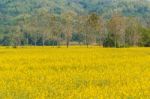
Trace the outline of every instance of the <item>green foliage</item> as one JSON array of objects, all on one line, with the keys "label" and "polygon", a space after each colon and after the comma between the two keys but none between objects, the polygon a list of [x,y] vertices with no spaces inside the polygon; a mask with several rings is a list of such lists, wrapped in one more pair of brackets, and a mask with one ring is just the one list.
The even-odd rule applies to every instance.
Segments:
[{"label": "green foliage", "polygon": [[142,45],[147,46],[147,47],[150,46],[150,29],[144,28],[142,30],[142,37],[141,41]]}]

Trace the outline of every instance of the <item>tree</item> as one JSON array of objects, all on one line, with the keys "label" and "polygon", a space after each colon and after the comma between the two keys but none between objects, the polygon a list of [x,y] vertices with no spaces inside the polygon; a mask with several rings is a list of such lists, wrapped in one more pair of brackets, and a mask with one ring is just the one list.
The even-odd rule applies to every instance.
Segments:
[{"label": "tree", "polygon": [[51,18],[51,23],[50,21],[51,27],[50,25],[51,29],[52,37],[53,47],[55,42],[56,43],[55,46],[56,44],[59,48],[60,44],[61,38],[61,33],[63,32],[62,28],[63,29],[62,25],[63,27],[62,22],[62,21],[61,17],[54,15],[52,15]]},{"label": "tree", "polygon": [[85,31],[84,30],[85,34],[85,42],[87,47],[90,46],[88,45],[94,41],[96,42],[96,34],[97,34],[99,30],[99,26],[98,19],[99,19],[97,14],[93,13],[91,15],[87,16],[84,17],[85,21],[84,27]]},{"label": "tree", "polygon": [[140,29],[141,27],[139,21],[135,18],[131,17],[127,19],[129,20],[125,21],[127,22],[126,35],[126,42],[128,45],[129,46],[138,46],[138,45],[140,38],[141,34],[140,33]]},{"label": "tree", "polygon": [[124,17],[120,15],[116,14],[113,16],[112,17],[108,23],[108,27],[109,31],[111,34],[111,38],[115,43],[115,47],[118,47],[125,46],[125,36],[126,22],[125,24],[126,20],[125,22],[125,17]]},{"label": "tree", "polygon": [[90,37],[91,42],[94,41],[96,42],[96,36],[98,32],[99,34],[99,28],[100,30],[99,23],[99,17],[96,13],[92,13],[89,17],[87,25],[88,23],[89,27],[89,32],[91,39]]},{"label": "tree", "polygon": [[51,20],[50,17],[51,19],[50,15],[47,10],[43,9],[39,12],[38,11],[39,20],[39,24],[38,22],[39,26],[39,32],[41,35],[42,41],[42,45],[45,46],[46,39],[47,41],[49,39],[50,27],[51,26],[50,23]]},{"label": "tree", "polygon": [[75,20],[75,24],[74,31],[76,34],[76,36],[74,33],[73,39],[77,41],[78,41],[78,42],[80,46],[83,41],[84,43],[84,35],[86,31],[86,16],[83,15],[81,16],[78,15]]},{"label": "tree", "polygon": [[142,45],[146,47],[149,47],[150,45],[150,29],[146,28],[142,28],[141,33],[142,31],[141,38],[141,42],[140,40],[141,44]]},{"label": "tree", "polygon": [[10,35],[8,35],[12,38],[10,40],[11,42],[11,46],[16,47],[16,46],[20,46],[21,44],[22,32],[21,34],[20,27],[18,26],[11,26],[10,28],[9,26]]},{"label": "tree", "polygon": [[98,24],[98,28],[99,32],[98,30],[99,35],[98,33],[99,37],[98,35],[99,42],[99,46],[103,46],[104,41],[106,34],[105,35],[106,27],[104,21],[105,20],[101,17],[99,17]]},{"label": "tree", "polygon": [[[17,21],[17,23],[20,28],[20,30],[22,34],[22,38],[25,40],[23,40],[24,44],[30,45],[29,44],[29,33],[28,29],[30,29],[30,26],[28,26],[29,24],[30,15],[25,13],[20,16],[20,17]],[[25,38],[23,38],[23,37],[24,37]]]},{"label": "tree", "polygon": [[76,14],[77,13],[70,12],[66,12],[68,13],[64,13],[62,19],[63,17],[63,23],[62,24],[64,25],[64,29],[66,40],[66,45],[68,49],[70,42],[70,41],[72,37],[73,29],[73,20]]},{"label": "tree", "polygon": [[51,32],[51,36],[52,46],[56,45],[55,44],[55,40],[56,42],[55,38],[58,38],[56,37],[57,35],[57,17],[55,15],[51,15],[50,18],[50,24]]},{"label": "tree", "polygon": [[38,21],[39,21],[37,16],[35,17],[31,17],[28,30],[30,33],[32,41],[33,39],[34,45],[35,46],[37,46],[37,42],[39,37],[39,25]]}]

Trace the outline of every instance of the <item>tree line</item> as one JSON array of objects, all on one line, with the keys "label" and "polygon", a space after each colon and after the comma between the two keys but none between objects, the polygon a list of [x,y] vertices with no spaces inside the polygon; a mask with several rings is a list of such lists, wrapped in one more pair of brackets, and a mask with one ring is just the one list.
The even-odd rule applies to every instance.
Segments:
[{"label": "tree line", "polygon": [[0,44],[6,46],[58,46],[65,45],[69,48],[69,45],[86,45],[87,47],[90,45],[96,45],[106,47],[120,47],[141,46],[146,46],[146,47],[150,46],[150,23],[147,21],[140,20],[139,18],[133,17],[127,17],[117,13],[115,13],[109,18],[105,18],[95,13],[93,13],[86,15],[79,15],[73,12],[68,12],[58,15],[52,14],[46,11],[43,11],[35,13],[33,15],[23,14],[17,19],[15,21],[13,25],[9,24],[5,25],[5,27],[1,31],[3,35],[0,36]]}]

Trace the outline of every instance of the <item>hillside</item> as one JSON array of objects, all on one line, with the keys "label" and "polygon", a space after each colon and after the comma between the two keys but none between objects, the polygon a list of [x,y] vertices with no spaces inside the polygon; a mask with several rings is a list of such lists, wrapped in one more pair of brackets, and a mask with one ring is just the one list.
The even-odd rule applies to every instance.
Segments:
[{"label": "hillside", "polygon": [[36,11],[43,9],[45,9],[52,13],[56,13],[59,14],[65,12],[69,10],[82,14],[83,13],[92,12],[96,12],[102,15],[111,15],[113,11],[117,10],[118,11],[122,12],[124,15],[135,16],[142,16],[149,15],[150,13],[150,2],[147,0],[109,0],[0,0],[0,15],[3,16],[17,16],[21,14],[26,13],[32,14]]},{"label": "hillside", "polygon": [[[17,32],[26,33],[26,32],[30,34],[31,39],[30,37],[31,45],[35,39],[34,38],[38,39],[37,41],[42,39],[41,37],[39,38],[35,37],[35,35],[31,35],[33,32],[31,28],[31,27],[35,29],[33,30],[42,29],[41,25],[46,24],[50,24],[48,23],[42,23],[44,22],[48,22],[49,19],[50,21],[50,17],[46,17],[49,16],[53,17],[57,16],[57,18],[51,19],[51,23],[53,21],[62,25],[60,27],[64,29],[64,30],[60,31],[63,32],[63,41],[65,42],[66,37],[65,39],[66,34],[64,32],[65,30],[63,26],[65,26],[64,22],[64,18],[66,22],[70,20],[69,18],[72,14],[66,15],[68,12],[79,17],[92,15],[93,13],[97,14],[95,16],[91,16],[92,21],[93,21],[92,17],[96,19],[97,19],[97,15],[102,17],[104,21],[108,21],[108,24],[114,13],[114,12],[118,12],[122,17],[126,16],[127,18],[131,18],[133,17],[135,19],[133,23],[138,21],[136,21],[137,18],[140,22],[140,24],[145,29],[141,31],[147,32],[145,37],[150,37],[146,35],[149,33],[150,15],[150,0],[0,0],[0,42],[6,42],[4,38],[9,38],[9,42],[12,42],[12,39],[10,39],[11,36],[12,30],[15,34],[17,30]],[[25,21],[27,17],[31,23],[35,23],[35,24],[34,28],[33,25],[29,26],[30,32],[28,30],[24,31],[23,32],[23,27],[24,25],[28,25],[30,24],[20,22],[21,19],[21,21]],[[42,33],[43,33],[44,29],[44,28],[49,30],[51,29],[51,33],[57,32],[56,31],[56,27],[58,26],[55,27],[55,31],[53,30],[54,24],[49,25],[47,28],[43,26]],[[73,39],[79,40],[79,36],[71,35],[75,32],[72,28],[71,30],[72,30],[69,41]],[[80,24],[81,20],[76,18],[71,19],[74,25],[76,21],[77,23],[78,21],[78,26],[82,24]],[[93,32],[92,36],[93,35],[97,36]],[[84,25],[87,25],[86,21]],[[9,34],[9,37],[5,37],[6,35],[8,36]],[[119,20],[124,20],[123,18]],[[37,31],[39,32],[40,31],[41,33],[41,30]],[[68,29],[67,25],[66,29]],[[105,28],[109,29],[105,26]],[[54,36],[56,36],[55,33]],[[39,22],[34,22],[37,21]],[[129,22],[128,25],[130,24]],[[90,25],[92,24],[87,24]],[[83,36],[85,35],[84,33]]]}]

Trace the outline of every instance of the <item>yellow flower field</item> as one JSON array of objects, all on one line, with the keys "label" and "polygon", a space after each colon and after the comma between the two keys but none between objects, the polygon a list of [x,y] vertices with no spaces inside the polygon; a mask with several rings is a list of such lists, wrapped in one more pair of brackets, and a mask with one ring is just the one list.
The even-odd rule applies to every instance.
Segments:
[{"label": "yellow flower field", "polygon": [[68,48],[62,47],[63,48],[41,47],[36,47],[12,48],[0,47],[0,99],[150,99],[150,48],[128,48],[122,49],[93,47],[89,48],[81,47],[72,47]]}]

